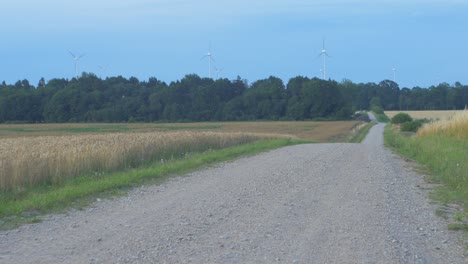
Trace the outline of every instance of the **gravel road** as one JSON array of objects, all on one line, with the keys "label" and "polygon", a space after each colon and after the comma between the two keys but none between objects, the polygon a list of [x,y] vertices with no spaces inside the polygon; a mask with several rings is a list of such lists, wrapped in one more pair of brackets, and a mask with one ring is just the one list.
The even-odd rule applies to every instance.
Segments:
[{"label": "gravel road", "polygon": [[45,216],[43,223],[27,225],[16,230],[0,232],[0,263],[468,263],[456,233],[448,232],[446,223],[434,214],[435,208],[427,198],[427,186],[420,176],[411,171],[411,167],[382,146],[383,123],[373,127],[362,144],[312,144],[292,146],[222,164],[180,177],[174,178],[161,185],[137,188],[124,197],[98,201],[87,209],[70,211],[66,214]]}]

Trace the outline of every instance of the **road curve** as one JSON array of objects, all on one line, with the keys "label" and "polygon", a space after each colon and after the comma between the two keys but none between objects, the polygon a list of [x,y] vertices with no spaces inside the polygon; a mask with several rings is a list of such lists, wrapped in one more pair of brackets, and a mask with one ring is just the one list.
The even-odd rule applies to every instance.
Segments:
[{"label": "road curve", "polygon": [[64,215],[49,215],[41,223],[24,226],[16,230],[0,232],[0,263],[466,263],[461,245],[457,241],[457,234],[448,232],[445,222],[434,215],[434,207],[430,205],[421,177],[410,170],[404,162],[385,149],[382,144],[383,123],[373,127],[362,144],[312,144],[292,146],[223,164],[170,180],[162,185],[137,188],[127,196],[97,202],[87,209],[72,211]]}]

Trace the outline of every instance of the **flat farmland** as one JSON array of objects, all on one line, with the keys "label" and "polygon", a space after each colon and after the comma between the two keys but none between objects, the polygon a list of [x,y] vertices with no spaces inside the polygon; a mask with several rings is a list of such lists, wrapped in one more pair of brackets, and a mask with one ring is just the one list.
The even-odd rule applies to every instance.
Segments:
[{"label": "flat farmland", "polygon": [[463,112],[463,110],[439,110],[435,111],[385,111],[385,113],[390,119],[394,116],[399,113],[405,113],[409,114],[412,118],[417,119],[427,119],[442,120],[446,120],[450,118],[456,114],[458,112]]},{"label": "flat farmland", "polygon": [[195,123],[140,123],[120,124],[94,123],[72,124],[6,124],[0,125],[0,138],[24,137],[39,136],[59,136],[79,134],[125,133],[140,132],[158,132],[179,131],[183,130],[194,131],[231,132],[249,133],[272,134],[295,137],[297,138],[321,142],[338,141],[346,141],[346,135],[355,127],[360,123],[357,121],[334,121],[324,122],[302,121],[286,121],[284,122],[217,122]]},{"label": "flat farmland", "polygon": [[[376,124],[363,144],[304,144],[286,147],[206,168],[185,175],[159,185],[137,187],[124,196],[113,199],[94,199],[92,206],[58,215],[46,216],[19,230],[0,231],[1,263],[122,263],[372,263],[463,263],[462,248],[458,246],[455,234],[447,232],[444,219],[436,217],[422,190],[422,178],[405,168],[406,163],[382,146],[384,124]],[[96,181],[92,181],[85,189],[94,188]]]},{"label": "flat farmland", "polygon": [[124,170],[141,166],[153,162],[172,160],[196,153],[242,145],[264,140],[283,139],[287,138],[323,142],[347,141],[349,137],[361,128],[360,123],[356,121],[341,122],[264,122],[188,123],[156,124],[152,123],[130,124],[44,124],[0,125],[0,190],[12,190],[19,187],[39,185],[45,183],[59,184],[65,180],[83,175],[99,175],[103,173]]}]

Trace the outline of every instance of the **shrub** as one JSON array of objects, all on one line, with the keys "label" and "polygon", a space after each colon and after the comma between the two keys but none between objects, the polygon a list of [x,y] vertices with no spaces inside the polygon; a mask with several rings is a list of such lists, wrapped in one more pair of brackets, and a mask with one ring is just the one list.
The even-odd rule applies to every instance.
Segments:
[{"label": "shrub", "polygon": [[364,121],[365,122],[369,122],[371,121],[367,113],[357,113],[352,117],[356,120]]},{"label": "shrub", "polygon": [[384,114],[384,110],[380,107],[375,105],[371,107],[371,111],[377,114]]},{"label": "shrub", "polygon": [[413,120],[409,114],[405,113],[397,113],[391,120],[391,122],[394,124],[401,124],[406,122],[410,122],[413,121]]},{"label": "shrub", "polygon": [[[415,132],[421,127],[423,123],[422,120],[417,120],[413,121],[407,121],[401,124],[400,129],[401,131],[406,132]],[[393,120],[392,121],[393,123]]]}]

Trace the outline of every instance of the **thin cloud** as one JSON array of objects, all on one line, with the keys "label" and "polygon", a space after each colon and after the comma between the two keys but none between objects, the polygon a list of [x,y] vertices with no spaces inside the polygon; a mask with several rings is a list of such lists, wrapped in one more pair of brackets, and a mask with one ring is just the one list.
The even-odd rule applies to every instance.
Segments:
[{"label": "thin cloud", "polygon": [[227,25],[238,24],[250,19],[284,19],[290,17],[319,17],[326,18],[389,14],[404,14],[415,16],[452,12],[468,7],[468,1],[456,0],[383,0],[379,1],[371,0],[243,0],[232,1],[222,0],[201,0],[197,1],[185,0],[85,0],[78,1],[62,0],[18,0],[0,3],[0,24],[14,25],[0,28],[0,33],[29,32],[57,32],[86,30],[91,31],[114,31],[143,30],[166,31],[192,28],[193,29],[212,26],[222,27]]},{"label": "thin cloud", "polygon": [[104,0],[97,1],[93,0],[70,1],[65,0],[45,0],[41,1],[31,0],[17,0],[8,2],[0,3],[0,10],[3,10],[3,15],[7,15],[12,12],[20,14],[23,12],[33,13],[34,12],[45,12],[52,15],[58,11],[68,14],[80,13],[97,14],[105,16],[113,14],[117,16],[133,14],[139,14],[184,15],[194,16],[194,15],[207,13],[228,15],[239,14],[260,14],[277,13],[300,12],[319,12],[323,10],[350,8],[359,8],[363,10],[370,9],[385,9],[389,6],[409,7],[414,6],[424,7],[433,6],[449,7],[468,6],[468,1],[458,0],[415,0],[411,1],[403,0],[314,0],[243,0],[231,1],[223,0],[219,1],[209,0],[201,0],[197,1],[187,0]]}]

